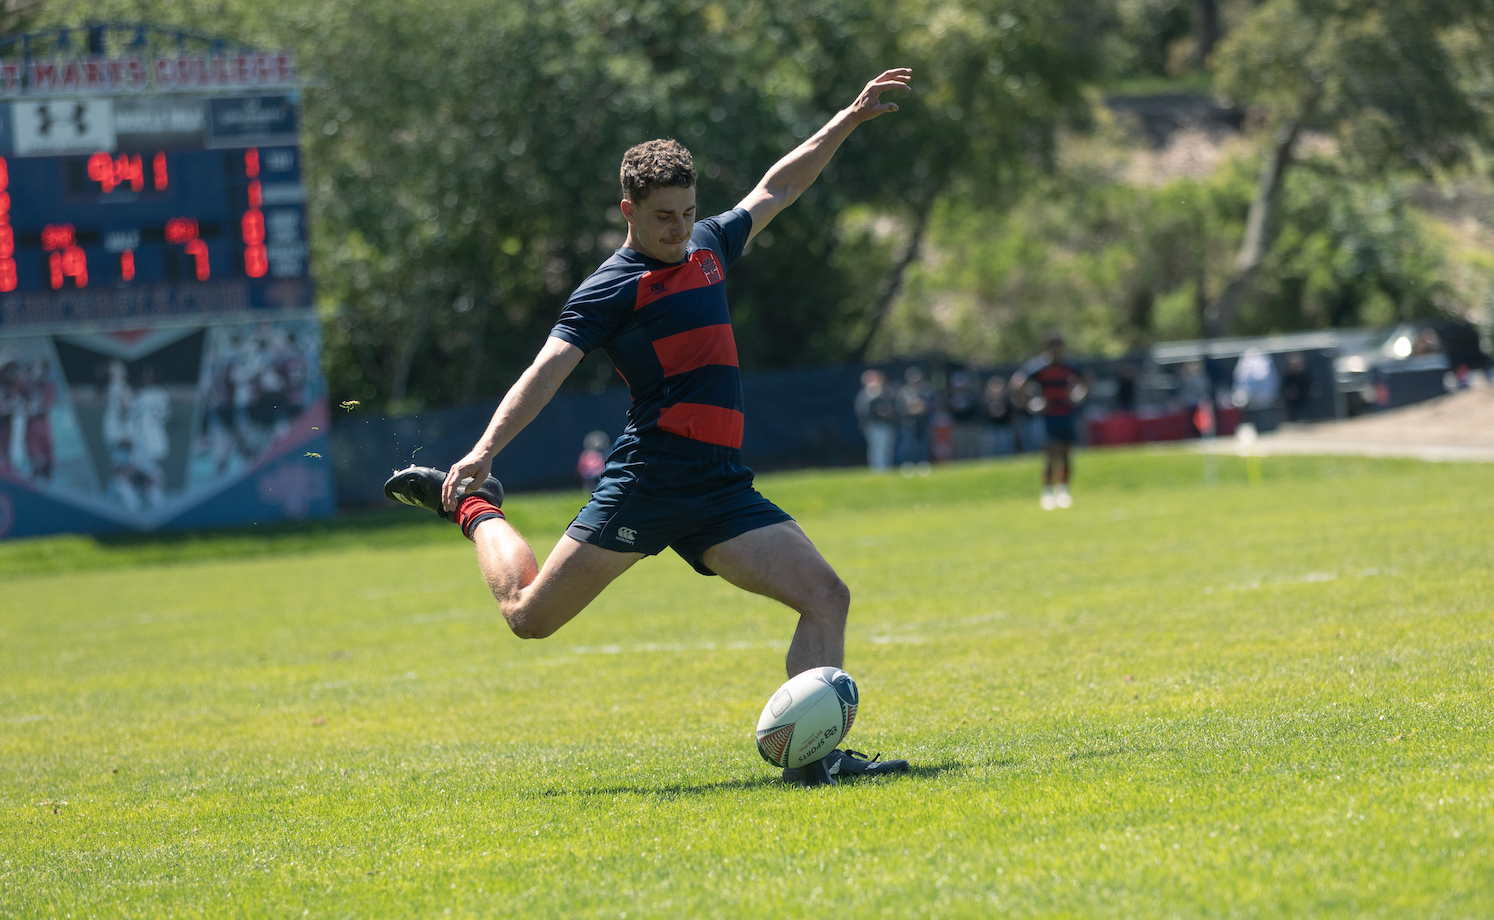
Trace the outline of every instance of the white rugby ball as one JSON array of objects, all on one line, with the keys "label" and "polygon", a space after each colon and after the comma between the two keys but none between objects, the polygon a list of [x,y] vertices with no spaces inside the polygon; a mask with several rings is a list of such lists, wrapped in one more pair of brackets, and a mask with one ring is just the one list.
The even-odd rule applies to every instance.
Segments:
[{"label": "white rugby ball", "polygon": [[829,754],[849,732],[855,719],[859,697],[857,686],[851,676],[839,668],[819,667],[803,672],[785,682],[769,700],[758,721],[756,734],[758,751],[770,763],[777,767],[800,768]]}]

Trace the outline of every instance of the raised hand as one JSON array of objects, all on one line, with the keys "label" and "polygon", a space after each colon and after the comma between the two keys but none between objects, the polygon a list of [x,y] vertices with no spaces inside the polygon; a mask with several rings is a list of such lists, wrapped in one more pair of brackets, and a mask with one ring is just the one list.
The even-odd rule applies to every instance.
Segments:
[{"label": "raised hand", "polygon": [[908,90],[912,72],[910,68],[895,68],[886,71],[868,83],[848,110],[858,123],[868,121],[884,113],[899,110],[895,102],[881,102],[880,95],[889,90]]}]

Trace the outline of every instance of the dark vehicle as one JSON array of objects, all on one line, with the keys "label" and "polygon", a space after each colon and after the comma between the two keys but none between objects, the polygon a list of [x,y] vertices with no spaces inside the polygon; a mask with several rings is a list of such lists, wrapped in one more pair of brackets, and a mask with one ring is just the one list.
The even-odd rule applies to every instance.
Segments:
[{"label": "dark vehicle", "polygon": [[1359,348],[1339,355],[1334,362],[1335,390],[1343,402],[1344,414],[1352,416],[1377,409],[1393,408],[1432,398],[1457,387],[1461,375],[1488,367],[1489,359],[1480,348],[1476,329],[1465,322],[1446,321],[1442,322],[1407,322],[1396,325]]}]

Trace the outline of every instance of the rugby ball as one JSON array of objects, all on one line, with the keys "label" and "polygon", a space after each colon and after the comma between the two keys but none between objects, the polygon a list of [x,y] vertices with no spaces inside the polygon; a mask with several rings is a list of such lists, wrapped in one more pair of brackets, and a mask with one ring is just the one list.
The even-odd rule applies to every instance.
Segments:
[{"label": "rugby ball", "polygon": [[777,767],[799,768],[828,755],[850,731],[855,719],[859,697],[857,686],[851,676],[839,668],[819,667],[803,672],[784,683],[769,700],[758,721],[756,734],[758,750],[765,760]]}]

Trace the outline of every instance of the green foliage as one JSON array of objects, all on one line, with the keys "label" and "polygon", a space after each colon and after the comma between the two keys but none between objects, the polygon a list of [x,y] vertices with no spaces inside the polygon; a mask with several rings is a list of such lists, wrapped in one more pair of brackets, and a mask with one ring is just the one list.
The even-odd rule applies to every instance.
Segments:
[{"label": "green foliage", "polygon": [[[1494,53],[1494,5],[1487,0],[1267,0],[1232,31],[1218,51],[1217,90],[1236,103],[1263,107],[1277,123],[1296,122],[1331,135],[1339,157],[1363,174],[1378,175],[1391,168],[1410,166],[1432,170],[1466,156],[1470,144],[1490,139],[1493,96],[1487,77],[1489,59]],[[1463,65],[1482,59],[1484,65],[1467,74]]]},{"label": "green foliage", "polygon": [[[1130,184],[1105,170],[1079,165],[1044,178],[1004,212],[974,207],[955,195],[941,203],[929,235],[933,256],[911,273],[907,291],[877,349],[882,356],[937,352],[980,363],[1023,360],[1037,351],[1047,330],[1061,328],[1080,353],[1117,354],[1154,342],[1201,336],[1204,307],[1227,280],[1253,191],[1255,162],[1234,159],[1205,180],[1178,179],[1156,189]],[[1390,322],[1451,312],[1444,251],[1409,204],[1411,186],[1398,178],[1375,184],[1345,176],[1326,158],[1290,175],[1281,207],[1282,231],[1269,253],[1262,283],[1236,325],[1241,335]]]},{"label": "green foliage", "polygon": [[[333,396],[404,409],[492,396],[514,379],[542,342],[568,292],[623,240],[616,172],[623,149],[648,137],[675,136],[691,147],[702,172],[700,199],[704,214],[733,207],[773,163],[854,98],[865,81],[891,65],[915,68],[915,92],[897,115],[867,126],[848,142],[826,175],[763,236],[730,280],[740,354],[746,367],[841,361],[853,350],[888,271],[836,232],[837,214],[859,202],[898,219],[912,219],[955,178],[991,197],[1051,156],[1054,125],[1078,106],[1077,84],[1093,71],[1087,36],[1062,0],[975,2],[971,0],[719,4],[705,0],[658,0],[622,7],[600,0],[490,4],[464,0],[433,0],[415,8],[395,0],[336,0],[314,5],[236,0],[210,5],[63,0],[47,11],[54,21],[143,18],[266,45],[292,45],[313,85],[304,95],[304,131],[316,277],[327,321],[326,360]],[[574,382],[600,387],[611,369],[600,357],[581,368]]]},{"label": "green foliage", "polygon": [[[6,577],[0,644],[0,916],[618,917],[905,916],[1488,916],[1494,908],[1488,743],[1494,493],[1488,466],[1322,458],[1266,458],[1264,483],[1249,487],[1239,458],[1220,458],[1221,486],[1205,488],[1201,456],[1138,451],[1084,453],[1072,511],[1040,512],[1034,462],[956,464],[914,480],[848,472],[761,478],[760,487],[795,513],[853,590],[846,660],[864,695],[851,743],[913,760],[913,776],[820,790],[785,789],[751,747],[754,719],[779,681],[793,614],[693,571],[671,555],[642,562],[553,639],[524,643],[507,635],[463,540],[445,523],[439,543],[411,524],[412,545],[350,545],[337,537],[278,555]],[[559,536],[564,520],[530,526],[542,547]]]}]

